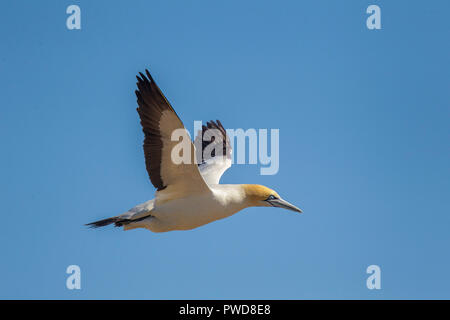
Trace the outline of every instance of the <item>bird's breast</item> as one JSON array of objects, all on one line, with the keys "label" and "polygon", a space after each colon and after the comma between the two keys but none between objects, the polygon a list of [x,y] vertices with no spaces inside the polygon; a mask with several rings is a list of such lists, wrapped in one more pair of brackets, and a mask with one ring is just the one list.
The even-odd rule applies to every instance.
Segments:
[{"label": "bird's breast", "polygon": [[159,221],[159,222],[172,230],[186,230],[195,228],[200,226],[229,216],[235,213],[241,209],[240,207],[228,202],[218,194],[211,193],[209,194],[202,194],[163,202],[160,206],[157,203],[152,213]]}]

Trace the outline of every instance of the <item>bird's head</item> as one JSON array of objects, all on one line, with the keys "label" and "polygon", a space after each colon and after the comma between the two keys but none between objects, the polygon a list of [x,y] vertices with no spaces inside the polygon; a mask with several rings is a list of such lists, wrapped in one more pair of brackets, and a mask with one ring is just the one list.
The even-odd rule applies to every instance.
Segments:
[{"label": "bird's head", "polygon": [[278,193],[271,189],[267,187],[260,185],[248,184],[243,185],[245,193],[246,199],[250,206],[258,206],[277,207],[286,209],[301,213],[302,213],[302,210],[286,201],[281,198]]}]

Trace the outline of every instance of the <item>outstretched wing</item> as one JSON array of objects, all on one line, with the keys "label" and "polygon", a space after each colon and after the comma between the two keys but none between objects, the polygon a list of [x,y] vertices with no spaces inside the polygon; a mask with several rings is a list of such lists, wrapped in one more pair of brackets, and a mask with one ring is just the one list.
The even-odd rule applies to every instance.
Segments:
[{"label": "outstretched wing", "polygon": [[197,159],[201,159],[199,166],[200,171],[204,179],[209,185],[218,184],[222,175],[227,169],[231,167],[232,162],[231,160],[232,150],[229,138],[223,126],[219,120],[215,121],[210,121],[205,125],[202,126],[202,131],[198,133],[194,143],[197,148]]},{"label": "outstretched wing", "polygon": [[[172,107],[158,87],[148,71],[146,69],[146,76],[141,73],[137,78],[137,88],[136,92],[138,106],[137,110],[139,114],[145,138],[143,147],[145,156],[146,168],[152,183],[159,191],[168,187],[173,191],[188,193],[209,190],[208,186],[201,175],[195,160],[195,149],[183,124]],[[171,156],[173,147],[180,143],[179,141],[172,141],[172,133],[178,129],[182,133],[190,150],[190,161],[184,161],[188,163],[181,163],[174,161]]]}]

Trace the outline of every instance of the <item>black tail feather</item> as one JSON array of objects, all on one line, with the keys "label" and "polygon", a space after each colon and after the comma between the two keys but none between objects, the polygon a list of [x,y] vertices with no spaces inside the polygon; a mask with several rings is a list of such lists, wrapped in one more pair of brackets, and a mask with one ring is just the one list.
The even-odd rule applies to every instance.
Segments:
[{"label": "black tail feather", "polygon": [[130,220],[129,219],[125,219],[118,217],[113,217],[109,218],[101,220],[86,224],[86,226],[90,227],[91,228],[98,228],[106,226],[111,224],[114,223],[115,227],[120,227],[130,222]]},{"label": "black tail feather", "polygon": [[152,217],[150,214],[136,219],[130,219],[124,218],[120,216],[113,217],[101,220],[86,224],[86,226],[90,227],[91,228],[98,228],[103,227],[109,225],[113,223],[115,227],[120,227],[124,225],[126,225],[132,222],[137,222]]}]

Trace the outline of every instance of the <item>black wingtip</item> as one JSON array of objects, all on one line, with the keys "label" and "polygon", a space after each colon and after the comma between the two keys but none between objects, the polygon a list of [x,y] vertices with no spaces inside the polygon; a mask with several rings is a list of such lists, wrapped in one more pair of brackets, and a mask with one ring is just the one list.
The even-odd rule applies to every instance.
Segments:
[{"label": "black wingtip", "polygon": [[136,75],[138,82],[145,82],[154,83],[154,81],[148,69],[145,69],[145,74],[141,72],[139,72],[139,75]]},{"label": "black wingtip", "polygon": [[148,69],[145,69],[146,74],[148,78],[151,82],[155,82],[154,81]]},{"label": "black wingtip", "polygon": [[139,72],[140,77],[142,82],[144,82],[148,81],[145,75],[141,72]]}]

